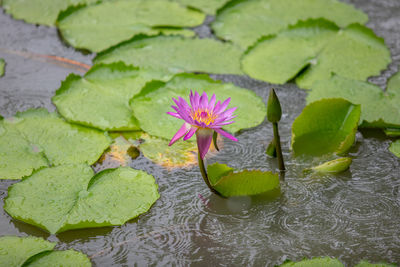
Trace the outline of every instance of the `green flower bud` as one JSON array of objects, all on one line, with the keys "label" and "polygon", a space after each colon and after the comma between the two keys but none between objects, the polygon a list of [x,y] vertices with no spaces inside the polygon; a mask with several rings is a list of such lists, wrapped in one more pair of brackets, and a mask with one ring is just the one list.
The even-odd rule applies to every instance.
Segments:
[{"label": "green flower bud", "polygon": [[278,98],[273,88],[271,88],[268,101],[267,110],[267,117],[270,122],[273,123],[279,122],[279,119],[280,121],[282,115],[281,106]]}]

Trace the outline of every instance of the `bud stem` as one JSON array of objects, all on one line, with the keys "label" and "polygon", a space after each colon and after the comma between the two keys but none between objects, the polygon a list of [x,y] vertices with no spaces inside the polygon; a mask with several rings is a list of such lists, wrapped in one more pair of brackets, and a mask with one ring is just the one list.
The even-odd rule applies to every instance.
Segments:
[{"label": "bud stem", "polygon": [[281,146],[280,137],[279,135],[278,124],[277,122],[273,122],[274,140],[275,143],[277,156],[278,160],[279,168],[281,171],[285,171],[285,167],[283,157]]},{"label": "bud stem", "polygon": [[201,158],[200,153],[198,153],[198,163],[200,170],[201,173],[204,181],[207,185],[211,192],[216,194],[220,196],[222,195],[212,187],[208,178],[208,177],[205,166],[204,162]]}]

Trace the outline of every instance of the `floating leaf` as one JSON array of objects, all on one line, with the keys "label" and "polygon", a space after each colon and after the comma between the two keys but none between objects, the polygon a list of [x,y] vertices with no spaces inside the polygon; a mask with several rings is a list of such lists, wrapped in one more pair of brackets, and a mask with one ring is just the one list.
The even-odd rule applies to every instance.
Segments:
[{"label": "floating leaf", "polygon": [[158,88],[154,88],[150,90],[143,89],[143,92],[135,97],[131,101],[131,107],[142,129],[151,135],[164,138],[170,140],[175,133],[182,125],[181,121],[165,113],[171,110],[172,97],[176,98],[180,96],[187,100],[191,89],[200,93],[205,92],[209,95],[215,94],[217,99],[224,99],[228,96],[231,97],[230,107],[237,107],[235,123],[225,127],[225,129],[232,132],[236,132],[242,129],[254,127],[262,123],[266,115],[266,108],[262,99],[253,92],[242,88],[237,87],[232,84],[224,84],[220,82],[212,80],[207,75],[179,74],[165,84],[160,84]]},{"label": "floating leaf", "polygon": [[4,75],[5,71],[5,63],[4,59],[0,58],[0,77],[2,77]]},{"label": "floating leaf", "polygon": [[172,73],[185,72],[204,72],[222,74],[242,74],[239,57],[241,57],[242,51],[231,44],[210,39],[186,38],[179,36],[159,36],[155,37],[137,36],[138,37],[109,49],[99,54],[94,60],[97,63],[108,63],[122,61],[128,64],[140,67],[147,67]]},{"label": "floating leaf", "polygon": [[99,64],[95,66],[83,77],[74,74],[70,74],[57,91],[55,96],[52,99],[61,115],[69,121],[103,130],[112,131],[139,130],[136,119],[135,119],[129,106],[129,100],[142,89],[147,82],[153,79],[168,79],[169,77],[157,72],[141,70],[131,66],[126,66],[121,62],[108,65]]},{"label": "floating leaf", "polygon": [[369,263],[368,261],[362,260],[362,261],[353,267],[395,267],[397,266],[393,264],[381,263]]},{"label": "floating leaf", "polygon": [[342,157],[344,158],[340,158],[330,161],[324,163],[312,168],[314,171],[322,173],[339,173],[344,171],[348,169],[352,162],[352,159],[347,157]]},{"label": "floating leaf", "polygon": [[322,266],[327,267],[344,267],[344,265],[337,259],[332,258],[328,257],[320,257],[322,258],[305,259],[301,261],[297,262],[295,262],[289,261],[279,266],[281,267],[318,267]]},{"label": "floating leaf", "polygon": [[296,155],[302,154],[321,155],[331,153],[335,153],[339,154],[345,152],[351,147],[354,142],[361,111],[361,106],[353,104],[343,99],[323,99],[306,106],[303,111],[295,120],[292,127],[292,149]]},{"label": "floating leaf", "polygon": [[0,265],[10,267],[20,267],[26,260],[35,255],[44,251],[52,250],[55,247],[56,243],[49,242],[41,238],[33,237],[2,236],[4,237],[0,237]]},{"label": "floating leaf", "polygon": [[396,140],[398,141],[393,142],[390,146],[389,150],[395,155],[400,158],[400,140]]},{"label": "floating leaf", "polygon": [[172,0],[193,8],[198,9],[206,13],[211,15],[215,15],[216,11],[227,3],[230,0]]},{"label": "floating leaf", "polygon": [[59,12],[68,8],[68,6],[82,4],[88,4],[97,2],[99,0],[3,0],[3,7],[6,12],[10,14],[16,19],[22,19],[29,23],[36,24],[42,24],[52,26],[55,24]]},{"label": "floating leaf", "polygon": [[387,136],[392,137],[400,137],[400,128],[386,128],[384,131]]},{"label": "floating leaf", "polygon": [[368,76],[376,75],[391,62],[390,53],[383,40],[379,38],[369,29],[357,24],[351,25],[345,29],[341,30],[331,23],[323,20],[309,20],[298,24],[277,35],[263,38],[247,51],[242,60],[243,71],[254,78],[273,83],[283,84],[299,75],[296,79],[296,83],[300,88],[309,89],[315,81],[329,79],[333,72],[348,78],[365,81]]},{"label": "floating leaf", "polygon": [[316,82],[313,86],[307,97],[307,102],[309,103],[324,98],[341,97],[355,104],[360,104],[362,109],[361,120],[361,127],[379,127],[383,128],[390,127],[396,127],[400,128],[400,99],[400,87],[389,87],[386,93],[382,91],[382,89],[375,85],[370,83],[357,81],[341,77],[337,75],[333,75],[330,79]]},{"label": "floating leaf", "polygon": [[63,251],[47,251],[36,255],[30,258],[22,267],[43,267],[64,266],[68,266],[72,267],[75,266],[84,267],[88,267],[92,266],[90,261],[88,257],[84,254],[80,252],[73,250],[67,250]]},{"label": "floating leaf", "polygon": [[284,29],[300,20],[323,18],[332,21],[341,27],[345,27],[353,23],[358,23],[362,24],[366,23],[368,19],[367,15],[348,4],[333,0],[304,0],[300,1],[294,0],[273,0],[241,1],[236,0],[229,3],[219,11],[215,20],[212,24],[212,27],[217,36],[225,40],[229,40],[245,48],[253,44],[261,37],[269,35],[276,34]]},{"label": "floating leaf", "polygon": [[[161,26],[180,27],[194,27],[202,24],[205,17],[204,13],[189,9],[174,2],[162,0],[116,0],[114,1],[101,1],[96,4],[83,7],[74,7],[60,14],[57,24],[61,34],[68,43],[77,48],[87,49],[92,51],[99,52],[121,42],[129,39],[138,34],[144,34],[155,35],[162,32],[153,27]],[[176,29],[174,32],[179,33]]]},{"label": "floating leaf", "polygon": [[271,172],[264,172],[256,170],[246,170],[238,172],[234,172],[234,169],[224,164],[216,163],[207,167],[208,176],[213,187],[215,189],[224,197],[243,196],[257,195],[279,188],[279,175]]},{"label": "floating leaf", "polygon": [[22,181],[11,186],[6,199],[4,208],[12,217],[42,228],[54,234],[71,229],[117,225],[122,225],[127,221],[147,211],[159,197],[154,177],[144,172],[125,167],[105,170],[93,176],[93,170],[87,165],[63,165],[57,167],[42,169]]}]

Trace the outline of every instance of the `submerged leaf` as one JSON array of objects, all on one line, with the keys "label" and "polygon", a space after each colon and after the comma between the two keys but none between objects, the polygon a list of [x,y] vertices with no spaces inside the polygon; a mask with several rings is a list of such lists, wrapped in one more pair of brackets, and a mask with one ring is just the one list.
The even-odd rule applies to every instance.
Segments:
[{"label": "submerged leaf", "polygon": [[142,89],[146,83],[154,79],[166,80],[170,77],[161,73],[148,70],[141,70],[131,66],[127,66],[121,62],[108,65],[99,64],[95,66],[83,77],[74,74],[70,74],[57,91],[55,96],[52,99],[61,115],[67,119],[68,121],[108,131],[124,131],[139,130],[136,119],[135,119],[129,106],[129,100]]},{"label": "submerged leaf", "polygon": [[343,157],[345,158],[340,158],[330,161],[324,163],[312,168],[314,171],[322,173],[339,173],[344,171],[348,169],[352,162],[352,159],[347,157]]},{"label": "submerged leaf", "polygon": [[127,221],[147,211],[159,197],[154,177],[144,172],[125,167],[102,171],[94,176],[91,167],[84,165],[64,165],[56,167],[43,169],[22,181],[11,186],[6,199],[4,208],[12,217],[44,229],[53,234],[72,229],[118,225],[122,225]]},{"label": "submerged leaf", "polygon": [[166,114],[166,112],[171,110],[171,100],[180,96],[187,100],[191,89],[200,93],[206,92],[209,95],[215,94],[217,99],[224,99],[228,96],[231,97],[230,106],[237,107],[235,123],[224,127],[227,131],[236,132],[242,129],[254,127],[262,123],[266,115],[266,108],[263,100],[252,91],[237,87],[232,84],[224,84],[220,82],[212,80],[207,75],[179,74],[165,84],[160,84],[158,88],[153,88],[148,92],[144,87],[143,92],[132,99],[130,104],[135,116],[138,120],[141,128],[151,135],[164,138],[170,140],[175,133],[182,125],[182,121]]},{"label": "submerged leaf", "polygon": [[210,39],[186,38],[179,36],[163,36],[151,37],[139,36],[129,41],[116,46],[99,54],[94,60],[95,63],[108,63],[122,61],[128,64],[140,67],[146,67],[171,73],[188,72],[202,72],[222,74],[242,74],[240,67],[240,58],[242,51],[231,44]]},{"label": "submerged leaf", "polygon": [[5,63],[4,59],[0,58],[0,77],[2,77],[4,75],[5,71]]},{"label": "submerged leaf", "polygon": [[345,29],[341,30],[332,23],[322,20],[310,20],[300,23],[274,36],[263,38],[247,51],[242,60],[243,71],[254,78],[273,83],[282,84],[296,77],[296,83],[300,88],[309,89],[316,81],[329,79],[333,72],[348,78],[359,80],[366,80],[369,76],[376,75],[391,62],[390,53],[383,40],[379,38],[369,29],[357,24],[351,25]]},{"label": "submerged leaf", "polygon": [[[138,34],[156,35],[164,31],[153,27],[193,27],[202,24],[205,17],[204,13],[189,9],[174,2],[162,0],[117,0],[113,1],[105,1],[72,10],[68,10],[60,15],[57,22],[58,27],[62,36],[68,43],[77,48],[87,49],[95,52],[99,52],[121,42],[129,39]],[[178,34],[179,30],[174,30],[173,34]],[[168,34],[168,31],[163,32]]]},{"label": "submerged leaf", "polygon": [[84,267],[88,267],[92,266],[89,258],[84,254],[80,252],[73,250],[65,250],[63,251],[50,251],[41,253],[34,256],[29,259],[22,267],[47,267],[60,266],[71,267],[75,266]]},{"label": "submerged leaf", "polygon": [[389,150],[396,156],[400,158],[400,140],[396,140],[398,141],[393,142],[390,146]]},{"label": "submerged leaf", "polygon": [[0,238],[0,265],[10,267],[20,267],[27,260],[31,257],[41,252],[51,250],[55,247],[56,243],[49,242],[41,238],[33,237],[4,236]]},{"label": "submerged leaf", "polygon": [[343,99],[323,99],[306,106],[303,111],[295,120],[292,127],[292,146],[293,152],[297,155],[304,154],[308,154],[316,156],[331,153],[341,154],[345,152],[351,147],[354,142],[361,111],[361,106],[353,104]]},{"label": "submerged leaf", "polygon": [[281,267],[318,267],[322,266],[327,267],[344,267],[344,266],[338,259],[327,257],[320,257],[322,258],[305,259],[301,261],[297,262],[295,262],[289,261],[279,266]]},{"label": "submerged leaf", "polygon": [[366,14],[350,5],[334,0],[300,0],[262,0],[244,1],[236,0],[229,3],[219,11],[215,20],[212,24],[212,27],[217,36],[223,39],[232,41],[244,48],[248,47],[256,42],[260,37],[275,34],[300,20],[323,18],[333,22],[341,27],[345,27],[353,23],[358,23],[363,24],[367,22],[368,18]]}]

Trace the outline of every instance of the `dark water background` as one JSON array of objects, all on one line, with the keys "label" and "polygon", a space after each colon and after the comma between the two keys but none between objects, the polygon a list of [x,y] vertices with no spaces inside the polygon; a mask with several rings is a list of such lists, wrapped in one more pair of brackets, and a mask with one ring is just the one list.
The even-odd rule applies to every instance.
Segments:
[{"label": "dark water background", "polygon": [[[284,115],[280,126],[284,153],[287,163],[287,171],[280,198],[268,201],[246,198],[235,198],[224,200],[210,194],[202,180],[197,167],[169,170],[154,164],[142,156],[131,162],[131,167],[147,171],[156,177],[161,197],[149,212],[123,226],[69,231],[58,235],[50,235],[35,227],[14,220],[0,208],[0,235],[39,236],[58,243],[57,248],[64,249],[73,248],[91,256],[94,266],[188,266],[271,266],[282,263],[286,259],[299,260],[304,257],[323,256],[337,257],[347,266],[352,266],[364,258],[374,262],[383,261],[400,264],[400,160],[390,153],[387,149],[391,141],[381,131],[365,130],[358,133],[356,143],[349,154],[354,160],[350,170],[335,176],[318,176],[303,173],[303,169],[319,163],[322,159],[293,159],[289,150],[291,124],[304,107],[306,93],[292,84],[275,86],[283,107]],[[54,28],[26,24],[0,12],[0,57],[6,60],[6,76],[0,79],[0,114],[6,117],[29,108],[42,107],[55,111],[50,99],[67,75],[72,72],[83,74],[84,68],[58,62],[38,55],[52,55],[67,58],[90,65],[93,55],[85,55],[63,44]],[[392,54],[393,63],[380,75],[369,80],[384,88],[389,77],[397,71],[400,63],[400,0],[354,0],[350,2],[368,14],[370,19],[367,25],[384,39]],[[240,133],[238,143],[226,140],[223,151],[209,159],[209,163],[217,161],[238,168],[273,170],[277,168],[277,164],[263,153],[272,136],[272,126],[266,121],[260,126]],[[213,77],[253,90],[266,101],[271,85],[242,76],[214,75]],[[213,18],[209,17],[206,23],[195,30],[202,37],[213,37],[208,25]],[[2,180],[0,184],[0,201],[1,208],[9,186],[15,182]]]}]

